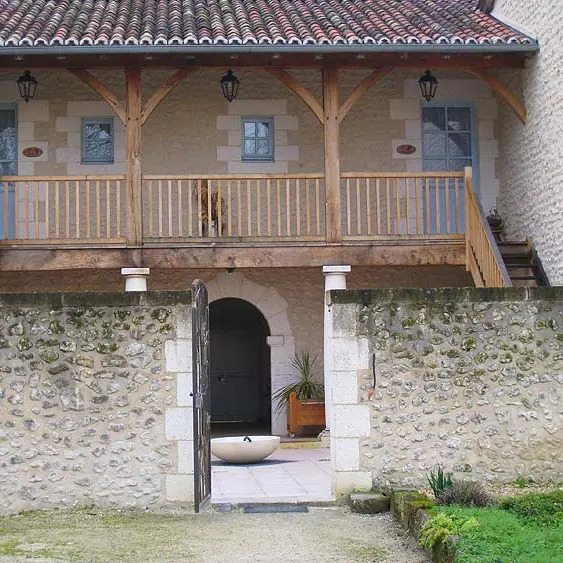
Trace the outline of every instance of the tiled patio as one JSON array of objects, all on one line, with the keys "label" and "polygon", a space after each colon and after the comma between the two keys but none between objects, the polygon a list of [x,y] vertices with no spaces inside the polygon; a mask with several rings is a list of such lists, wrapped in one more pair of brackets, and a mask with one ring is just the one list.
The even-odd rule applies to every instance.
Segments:
[{"label": "tiled patio", "polygon": [[228,464],[214,458],[212,460],[212,503],[235,503],[318,502],[334,500],[331,491],[330,452],[329,448],[302,449],[280,448],[265,461],[249,465],[236,465]]}]

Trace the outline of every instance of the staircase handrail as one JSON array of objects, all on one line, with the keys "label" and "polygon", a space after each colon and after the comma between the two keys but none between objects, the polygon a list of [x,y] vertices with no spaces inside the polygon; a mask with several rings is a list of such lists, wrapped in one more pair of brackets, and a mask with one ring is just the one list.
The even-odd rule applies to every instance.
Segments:
[{"label": "staircase handrail", "polygon": [[464,178],[466,199],[466,269],[471,272],[477,287],[512,287],[512,282],[481,205],[474,191],[473,186],[472,167],[466,167]]}]

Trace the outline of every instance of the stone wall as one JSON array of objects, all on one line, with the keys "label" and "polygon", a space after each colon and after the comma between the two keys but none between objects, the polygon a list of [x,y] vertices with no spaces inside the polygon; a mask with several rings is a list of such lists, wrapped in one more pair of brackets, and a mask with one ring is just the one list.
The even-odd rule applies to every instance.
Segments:
[{"label": "stone wall", "polygon": [[188,502],[193,499],[193,476],[191,428],[191,340],[190,294],[186,292],[144,294],[3,294],[0,298],[0,513],[31,509],[95,505],[99,506],[148,507],[174,502]]},{"label": "stone wall", "polygon": [[560,188],[563,157],[561,146],[561,130],[563,126],[563,92],[560,81],[561,69],[563,65],[563,36],[555,32],[563,23],[563,11],[555,9],[554,3],[548,0],[497,0],[493,14],[500,19],[525,31],[539,41],[541,50],[527,61],[524,71],[502,73],[502,79],[525,103],[527,111],[526,124],[522,124],[506,104],[499,104],[499,136],[500,150],[499,169],[500,185],[499,208],[507,223],[507,235],[512,238],[531,238],[537,250],[552,285],[563,285],[563,192]]},{"label": "stone wall", "polygon": [[334,337],[331,344],[333,352],[333,416],[330,422],[335,489],[341,493],[352,488],[369,488],[373,485],[423,485],[430,470],[439,462],[459,477],[506,483],[520,476],[561,481],[563,475],[563,290],[552,288],[510,288],[502,290],[457,289],[340,291],[330,293]]}]

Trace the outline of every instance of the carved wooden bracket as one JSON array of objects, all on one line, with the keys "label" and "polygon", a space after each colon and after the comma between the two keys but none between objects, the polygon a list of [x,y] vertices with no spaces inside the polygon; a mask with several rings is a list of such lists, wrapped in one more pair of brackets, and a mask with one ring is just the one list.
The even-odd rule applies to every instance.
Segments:
[{"label": "carved wooden bracket", "polygon": [[465,68],[465,71],[479,78],[488,84],[494,92],[504,100],[511,108],[523,124],[526,124],[527,112],[525,105],[517,98],[515,94],[504,85],[501,82],[497,77],[490,75],[487,71],[476,68]]}]

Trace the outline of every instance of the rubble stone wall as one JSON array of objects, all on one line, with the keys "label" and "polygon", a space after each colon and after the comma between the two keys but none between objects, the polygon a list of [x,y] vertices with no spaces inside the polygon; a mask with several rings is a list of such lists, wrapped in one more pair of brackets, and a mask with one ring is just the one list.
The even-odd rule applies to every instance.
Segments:
[{"label": "rubble stone wall", "polygon": [[191,411],[188,398],[191,383],[190,294],[186,292],[163,292],[147,294],[3,294],[0,298],[0,514],[19,510],[92,505],[128,507],[148,507],[176,501],[190,501],[193,497],[191,451]]},{"label": "rubble stone wall", "polygon": [[459,477],[497,482],[508,482],[520,476],[561,481],[563,476],[563,292],[560,288],[509,288],[501,290],[477,289],[382,290],[331,292],[331,308],[334,338],[332,344],[334,371],[332,375],[334,404],[331,425],[333,465],[338,490],[360,485],[365,488],[389,484],[405,486],[425,484],[427,473],[439,463]]}]

